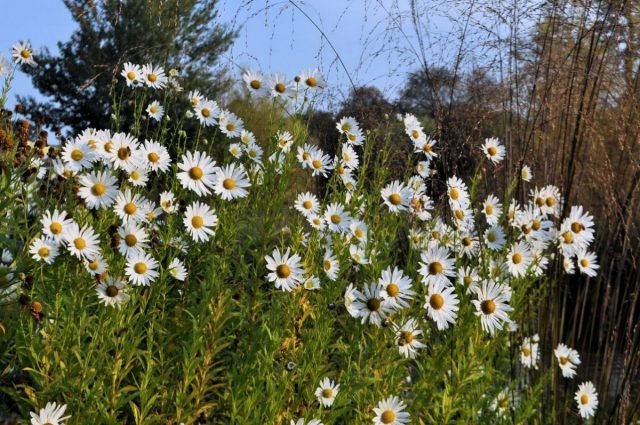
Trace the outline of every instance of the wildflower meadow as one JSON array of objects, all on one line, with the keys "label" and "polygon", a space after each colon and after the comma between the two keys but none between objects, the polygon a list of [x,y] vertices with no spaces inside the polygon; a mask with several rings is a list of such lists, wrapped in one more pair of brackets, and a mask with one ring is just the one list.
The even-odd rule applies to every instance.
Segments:
[{"label": "wildflower meadow", "polygon": [[[332,117],[332,147],[319,144],[311,122],[319,97],[333,82],[314,67],[293,76],[243,69],[235,77],[236,97],[211,98],[206,88],[184,90],[185,71],[158,63],[123,62],[115,69],[109,128],[87,128],[56,141],[33,120],[2,112],[0,125],[0,423],[44,425],[73,424],[275,424],[279,425],[384,424],[505,424],[604,423],[601,402],[603,392],[577,347],[548,328],[549,321],[570,320],[563,312],[575,307],[565,301],[558,312],[548,306],[568,278],[585,285],[604,268],[595,249],[599,224],[583,205],[567,202],[565,188],[539,178],[540,162],[513,159],[501,133],[471,140],[471,168],[461,175],[447,165],[448,157],[432,125],[416,114],[404,111],[378,116],[373,127],[350,115]],[[18,41],[0,62],[4,85],[0,107],[4,107],[15,73],[40,65],[30,44]],[[632,407],[640,396],[636,388],[628,396]]]}]

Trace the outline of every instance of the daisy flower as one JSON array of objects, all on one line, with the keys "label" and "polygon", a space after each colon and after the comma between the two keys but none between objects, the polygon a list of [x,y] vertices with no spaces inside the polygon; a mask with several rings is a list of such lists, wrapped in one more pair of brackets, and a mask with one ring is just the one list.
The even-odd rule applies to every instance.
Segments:
[{"label": "daisy flower", "polygon": [[[51,170],[58,176],[66,180],[76,175],[78,173],[71,168],[72,167],[67,166],[64,162],[59,159],[54,159],[51,164]],[[54,178],[51,174],[49,178]]]},{"label": "daisy flower", "polygon": [[115,169],[121,169],[127,171],[137,166],[143,158],[139,149],[139,144],[137,139],[131,135],[126,133],[115,133],[112,137],[112,146],[109,155],[109,159]]},{"label": "daisy flower", "polygon": [[245,152],[250,159],[254,162],[261,165],[263,153],[263,149],[258,145],[254,142],[253,143],[249,143],[244,149]]},{"label": "daisy flower", "polygon": [[314,276],[309,276],[311,277],[306,278],[303,283],[302,285],[305,289],[310,290],[316,290],[320,288],[320,281],[318,277]]},{"label": "daisy flower", "polygon": [[277,147],[284,152],[288,152],[293,144],[293,136],[287,131],[280,131],[276,134],[277,142]]},{"label": "daisy flower", "polygon": [[324,378],[320,383],[319,387],[316,389],[315,394],[318,399],[319,403],[325,407],[329,407],[334,403],[335,398],[339,391],[340,385],[336,383],[328,378]]},{"label": "daisy flower", "polygon": [[120,240],[118,247],[120,254],[127,258],[136,253],[144,253],[144,251],[148,246],[149,237],[145,229],[134,222],[129,222],[123,227],[118,227],[118,233]]},{"label": "daisy flower", "polygon": [[[437,140],[432,139],[428,137],[422,133],[417,133],[420,137],[416,139],[411,136],[414,148],[414,152],[422,152],[428,160],[426,161],[427,167],[430,163],[431,159],[436,158],[437,154],[433,150],[436,143],[437,145]],[[412,135],[415,135],[417,131],[422,131],[415,128],[411,130]]]},{"label": "daisy flower", "polygon": [[163,191],[160,196],[160,206],[165,213],[170,214],[175,212],[177,203],[174,194],[170,191]]},{"label": "daisy flower", "polygon": [[590,380],[579,385],[574,397],[577,403],[580,416],[584,419],[587,419],[595,415],[595,412],[598,406],[598,395],[594,386]]},{"label": "daisy flower", "polygon": [[492,194],[487,197],[487,198],[484,202],[482,211],[485,216],[487,222],[490,226],[494,226],[498,224],[498,221],[502,213],[502,207],[497,197]]},{"label": "daisy flower", "polygon": [[85,224],[81,229],[77,223],[72,223],[65,229],[64,238],[66,246],[70,253],[81,259],[84,258],[90,259],[100,255],[99,242],[98,236],[90,226]]},{"label": "daisy flower", "polygon": [[353,220],[349,226],[349,231],[351,236],[360,244],[366,244],[367,240],[367,236],[368,230],[367,225],[363,221],[357,220]]},{"label": "daisy flower", "polygon": [[298,195],[294,204],[295,209],[302,213],[306,217],[307,217],[313,214],[317,214],[319,210],[319,202],[316,196],[310,192],[305,192]]},{"label": "daisy flower", "polygon": [[487,229],[484,234],[484,239],[486,246],[490,249],[495,251],[499,251],[502,249],[506,242],[504,231],[500,225],[496,225]]},{"label": "daisy flower", "polygon": [[526,242],[516,242],[511,248],[507,256],[507,264],[509,273],[515,277],[521,277],[525,276],[530,265],[533,259],[533,256],[530,248]]},{"label": "daisy flower", "polygon": [[325,226],[325,222],[322,216],[315,214],[311,214],[306,217],[310,225],[315,229],[320,230],[324,230]]},{"label": "daisy flower", "polygon": [[499,139],[495,138],[487,138],[481,148],[489,160],[496,164],[500,162],[504,159],[506,152],[505,147],[500,143]]},{"label": "daisy flower", "polygon": [[391,212],[395,213],[409,209],[409,203],[414,193],[402,183],[396,180],[390,183],[381,190],[381,196],[387,206]]},{"label": "daisy flower", "polygon": [[455,324],[456,321],[459,301],[453,286],[449,286],[440,281],[429,283],[428,292],[424,306],[432,320],[436,322],[438,330],[448,329],[449,324]]},{"label": "daisy flower", "polygon": [[409,303],[407,301],[412,299],[415,293],[412,289],[412,279],[404,275],[403,271],[396,267],[392,270],[389,265],[382,273],[381,277],[378,282],[381,288],[380,292],[383,300],[391,309],[398,310],[402,308],[409,307]]},{"label": "daisy flower", "polygon": [[538,349],[539,345],[539,337],[536,333],[532,338],[525,337],[522,344],[520,352],[520,359],[523,366],[527,368],[538,368],[537,364],[539,355]]},{"label": "daisy flower", "polygon": [[309,90],[316,90],[324,88],[326,86],[326,82],[320,73],[318,69],[308,70],[303,72],[299,75],[300,81],[305,88]]},{"label": "daisy flower", "polygon": [[423,332],[418,327],[417,321],[413,318],[409,318],[401,327],[394,324],[394,328],[396,336],[396,343],[398,346],[400,354],[408,358],[412,359],[416,358],[418,354],[418,350],[426,347],[426,345],[418,340],[418,338]]},{"label": "daisy flower", "polygon": [[359,131],[360,129],[359,125],[355,118],[349,116],[347,117],[343,117],[337,122],[336,127],[341,134],[347,134],[353,131]]},{"label": "daisy flower", "polygon": [[359,318],[361,318],[361,323],[364,324],[368,322],[380,328],[387,314],[392,312],[392,310],[384,301],[381,294],[381,286],[376,283],[371,283],[368,285],[365,284],[363,293],[359,293],[360,297],[354,302],[356,310],[359,310]]},{"label": "daisy flower", "polygon": [[310,157],[307,161],[308,166],[312,171],[312,176],[323,175],[321,176],[326,177],[329,172],[333,167],[331,159],[329,155],[325,154],[319,149],[312,152]]},{"label": "daisy flower", "polygon": [[354,146],[358,146],[362,145],[365,139],[363,134],[361,130],[357,129],[358,130],[351,131],[347,133],[347,142],[352,145]]},{"label": "daisy flower", "polygon": [[156,100],[154,100],[154,101],[150,103],[146,109],[146,111],[150,118],[156,121],[160,121],[164,115],[164,110],[163,106],[161,106],[160,102]]},{"label": "daisy flower", "polygon": [[217,172],[216,162],[205,153],[196,151],[195,153],[188,152],[182,156],[181,161],[177,166],[181,170],[177,175],[183,188],[191,190],[200,196],[207,195],[211,193],[210,189],[214,187],[216,180],[214,176]]},{"label": "daisy flower", "polygon": [[187,277],[187,272],[185,267],[182,261],[178,258],[174,258],[167,268],[168,273],[175,279],[179,281],[184,281]]},{"label": "daisy flower", "polygon": [[263,75],[253,70],[247,70],[243,73],[242,77],[249,91],[253,93],[260,93],[263,91],[264,79]]},{"label": "daisy flower", "polygon": [[114,209],[117,216],[121,219],[123,223],[145,221],[147,212],[144,206],[145,198],[139,194],[132,194],[131,189],[127,188],[124,192],[119,192],[116,198]]},{"label": "daisy flower", "polygon": [[139,65],[130,63],[131,62],[126,62],[123,67],[123,69],[120,75],[125,78],[126,83],[128,87],[137,87],[143,84],[142,77],[142,70]]},{"label": "daisy flower", "polygon": [[340,271],[340,264],[331,250],[326,250],[324,255],[323,262],[323,270],[325,274],[330,281],[335,281],[337,278]]},{"label": "daisy flower", "polygon": [[228,151],[234,158],[239,159],[242,157],[243,151],[243,145],[239,143],[233,143],[229,145]]},{"label": "daisy flower", "polygon": [[493,400],[490,406],[491,410],[497,413],[498,416],[501,417],[509,412],[515,408],[517,397],[514,395],[513,390],[508,389],[504,389],[498,393],[497,397]]},{"label": "daisy flower", "polygon": [[360,310],[366,306],[357,300],[364,297],[354,286],[353,284],[349,284],[345,291],[344,300],[344,305],[350,315],[354,318],[358,318],[360,315]]},{"label": "daisy flower", "polygon": [[561,226],[561,233],[568,230],[572,232],[572,235],[576,245],[580,247],[587,247],[594,239],[594,230],[593,228],[594,224],[593,217],[588,212],[584,212],[582,206],[572,206],[569,216],[563,222]]},{"label": "daisy flower", "polygon": [[268,86],[270,93],[273,98],[278,97],[286,100],[289,97],[291,97],[291,89],[287,81],[287,77],[281,74],[273,74],[268,80]]},{"label": "daisy flower", "polygon": [[0,77],[8,76],[11,71],[12,67],[12,66],[10,62],[8,61],[4,55],[0,53]]},{"label": "daisy flower", "polygon": [[32,258],[36,261],[42,261],[48,264],[52,264],[55,260],[58,254],[58,247],[57,243],[53,240],[45,236],[43,236],[34,240],[31,245],[29,251],[32,255]]},{"label": "daisy flower", "polygon": [[212,125],[217,124],[216,117],[219,116],[220,110],[216,102],[206,99],[202,99],[199,103],[195,109],[196,116],[202,126],[207,127]]},{"label": "daisy flower", "polygon": [[373,409],[376,416],[373,420],[374,425],[401,425],[409,423],[410,419],[410,415],[405,410],[406,406],[397,396],[392,396],[379,402],[378,407]]},{"label": "daisy flower", "polygon": [[160,89],[164,88],[168,81],[163,69],[159,67],[155,67],[151,64],[147,64],[142,67],[141,71],[142,73],[142,79],[147,86],[156,89]]},{"label": "daisy flower", "polygon": [[266,275],[270,282],[274,282],[276,288],[282,289],[282,291],[291,291],[303,281],[303,270],[300,257],[296,254],[290,255],[290,249],[289,247],[283,255],[277,247],[273,252],[271,256],[267,255],[265,257],[267,264],[267,269],[271,272]]},{"label": "daisy flower", "polygon": [[[192,108],[197,109],[204,100],[206,100],[204,96],[197,90],[194,90],[189,92],[188,97],[189,100],[192,107]],[[216,114],[214,115],[217,115],[217,111]]]},{"label": "daisy flower", "polygon": [[77,194],[82,198],[89,209],[97,209],[109,207],[113,204],[118,193],[117,185],[118,181],[109,170],[103,170],[80,176],[79,181],[80,187]]},{"label": "daisy flower", "polygon": [[363,264],[369,264],[369,260],[366,255],[365,248],[359,245],[350,245],[349,249],[349,253],[352,260],[357,264],[365,265]]},{"label": "daisy flower", "polygon": [[564,344],[560,343],[554,351],[554,353],[559,362],[559,366],[561,369],[563,377],[568,378],[573,378],[576,374],[576,370],[577,366],[581,364],[581,360],[578,352],[575,350],[568,347]]},{"label": "daisy flower", "polygon": [[324,215],[328,230],[332,232],[341,233],[346,233],[348,230],[351,223],[351,218],[342,205],[338,203],[331,203],[326,207]]},{"label": "daisy flower", "polygon": [[218,123],[221,132],[230,138],[239,137],[244,126],[242,119],[238,118],[234,113],[224,110],[219,113],[218,119]]},{"label": "daisy flower", "polygon": [[213,191],[224,200],[232,200],[232,199],[245,197],[249,194],[245,188],[249,187],[250,184],[243,166],[240,165],[231,164],[218,169],[213,179]]},{"label": "daisy flower", "polygon": [[92,275],[97,276],[107,271],[108,265],[101,255],[96,255],[96,256],[84,260],[84,264],[87,271]]},{"label": "daisy flower", "polygon": [[125,268],[125,273],[129,278],[129,280],[133,285],[148,286],[157,278],[159,274],[157,270],[158,266],[158,262],[149,254],[141,252],[135,252],[127,260]]},{"label": "daisy flower", "polygon": [[459,267],[457,276],[458,278],[458,284],[466,288],[466,294],[474,293],[480,279],[478,274],[477,269],[470,266],[465,266],[463,267]]},{"label": "daisy flower", "polygon": [[12,46],[12,56],[17,64],[24,65],[36,66],[37,65],[33,57],[33,50],[29,43],[25,42],[18,42]]},{"label": "daisy flower", "polygon": [[132,167],[127,171],[127,181],[135,187],[143,187],[147,185],[149,178],[148,170],[146,165],[141,162],[139,164]]},{"label": "daisy flower", "polygon": [[57,209],[52,212],[46,211],[41,220],[41,223],[43,227],[43,233],[50,238],[59,243],[63,240],[64,233],[68,229],[70,225],[74,223],[72,219],[68,218],[66,211],[59,212]]},{"label": "daisy flower", "polygon": [[501,285],[492,281],[486,281],[478,288],[476,292],[478,299],[472,301],[476,309],[476,315],[481,317],[482,330],[489,332],[493,336],[496,329],[501,330],[503,327],[503,323],[511,323],[508,313],[514,309],[507,304],[510,300],[510,293],[504,291]]},{"label": "daisy flower", "polygon": [[449,252],[446,248],[434,246],[421,254],[421,268],[418,270],[424,279],[424,283],[428,285],[433,282],[441,282],[447,286],[452,285],[447,277],[453,277],[455,274],[454,259],[449,257]]},{"label": "daisy flower", "polygon": [[589,252],[584,248],[577,252],[576,256],[577,262],[578,267],[581,273],[585,274],[588,276],[593,277],[597,275],[596,269],[597,271],[600,267],[597,263],[597,259],[596,254],[592,252]]},{"label": "daisy flower", "polygon": [[76,139],[66,143],[62,151],[61,156],[67,167],[74,172],[79,172],[87,168],[91,168],[95,155],[89,145]]},{"label": "daisy flower", "polygon": [[63,417],[67,407],[66,403],[58,406],[56,402],[50,402],[46,404],[45,408],[40,409],[39,413],[30,412],[31,420],[31,425],[63,425],[63,422],[71,416]]},{"label": "daisy flower", "polygon": [[127,293],[126,282],[120,279],[116,279],[112,277],[108,277],[105,281],[99,283],[96,288],[96,292],[100,302],[107,306],[118,308],[129,299],[129,295]]},{"label": "daisy flower", "polygon": [[215,235],[215,231],[212,228],[216,226],[218,222],[218,218],[214,211],[207,205],[197,201],[186,207],[184,215],[183,222],[186,229],[195,242],[205,242],[209,240],[209,236]]}]

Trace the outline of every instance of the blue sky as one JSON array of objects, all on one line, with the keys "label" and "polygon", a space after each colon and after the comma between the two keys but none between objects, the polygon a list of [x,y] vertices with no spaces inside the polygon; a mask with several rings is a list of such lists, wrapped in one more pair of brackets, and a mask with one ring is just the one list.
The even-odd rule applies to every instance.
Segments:
[{"label": "blue sky", "polygon": [[[392,46],[387,39],[389,21],[386,13],[374,0],[297,0],[296,2],[324,32],[326,37],[298,10],[285,0],[219,0],[221,21],[241,31],[233,46],[221,59],[239,79],[241,68],[251,67],[265,73],[282,72],[292,77],[302,70],[319,67],[333,89],[331,99],[338,102],[347,95],[350,87],[349,75],[357,85],[377,85],[390,97],[394,97],[409,71],[417,67],[405,59],[408,55],[405,42]],[[55,52],[57,41],[67,41],[76,27],[70,13],[61,0],[0,0],[3,12],[3,24],[0,30],[0,51],[9,57],[11,47],[17,40],[30,40],[36,54],[44,46]],[[16,94],[39,96],[27,77],[18,71],[6,106],[13,107]],[[429,23],[430,32],[437,33],[438,25],[447,29],[447,23],[434,14]],[[331,41],[348,70],[349,77],[326,41]]]}]

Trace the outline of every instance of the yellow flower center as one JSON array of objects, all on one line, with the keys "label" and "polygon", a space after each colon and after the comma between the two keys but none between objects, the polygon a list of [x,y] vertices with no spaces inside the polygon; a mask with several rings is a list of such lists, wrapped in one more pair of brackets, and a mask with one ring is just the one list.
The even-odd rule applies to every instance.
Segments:
[{"label": "yellow flower center", "polygon": [[546,198],[545,203],[548,207],[552,207],[555,205],[556,201],[556,200],[554,197],[550,196]]},{"label": "yellow flower center", "polygon": [[250,82],[251,89],[257,90],[261,88],[261,82],[258,80],[255,79]]},{"label": "yellow flower center", "polygon": [[394,297],[398,295],[400,291],[399,286],[395,283],[391,282],[386,288],[386,290],[387,294],[391,297]]},{"label": "yellow flower center", "polygon": [[317,86],[317,79],[313,77],[310,77],[305,80],[306,84],[310,87],[314,87]]},{"label": "yellow flower center", "polygon": [[487,235],[487,240],[492,243],[495,242],[497,238],[495,233],[493,232],[489,232]]},{"label": "yellow flower center", "polygon": [[132,171],[130,176],[132,180],[136,181],[140,179],[141,177],[141,173],[137,170],[133,170],[135,171]]},{"label": "yellow flower center", "polygon": [[491,205],[489,204],[485,206],[485,211],[486,215],[493,215],[494,211],[494,207]]},{"label": "yellow flower center", "polygon": [[588,267],[589,266],[589,262],[588,259],[584,258],[580,260],[580,265],[584,268]]},{"label": "yellow flower center", "polygon": [[152,83],[156,82],[157,80],[157,75],[153,73],[152,73],[148,75],[147,79]]},{"label": "yellow flower center", "polygon": [[457,220],[463,220],[465,216],[464,211],[461,209],[456,209],[454,212],[454,214]]},{"label": "yellow flower center", "polygon": [[414,336],[411,332],[407,331],[401,331],[399,341],[400,345],[404,345],[409,344],[414,340]]},{"label": "yellow flower center", "polygon": [[512,256],[512,262],[515,264],[520,264],[522,261],[522,255],[519,253],[514,253]]},{"label": "yellow flower center", "polygon": [[129,158],[130,154],[130,149],[127,147],[123,147],[118,149],[118,153],[117,154],[119,159],[124,161],[125,160]]},{"label": "yellow flower center", "polygon": [[418,139],[420,136],[420,132],[418,130],[414,129],[411,133],[411,137],[414,139]]},{"label": "yellow flower center", "polygon": [[575,222],[573,224],[572,222],[571,228],[572,232],[576,233],[576,234],[581,232],[581,231],[585,229],[583,225],[581,223]]},{"label": "yellow flower center", "polygon": [[57,222],[55,222],[50,224],[49,228],[52,234],[57,235],[61,234],[63,229],[61,224]]},{"label": "yellow flower center", "polygon": [[25,59],[29,59],[31,56],[31,52],[29,50],[25,49],[24,49],[20,51],[20,56]]},{"label": "yellow flower center", "polygon": [[355,142],[357,138],[356,134],[350,133],[349,133],[347,137],[348,137],[348,138],[351,142]]},{"label": "yellow flower center", "polygon": [[531,351],[529,347],[523,347],[521,351],[523,356],[526,357],[530,357],[531,355]]},{"label": "yellow flower center", "polygon": [[322,397],[325,398],[332,398],[333,396],[333,392],[330,388],[326,388],[322,390]]},{"label": "yellow flower center", "polygon": [[106,192],[106,188],[105,184],[98,182],[91,188],[91,191],[94,196],[101,196],[105,194]]},{"label": "yellow flower center", "polygon": [[489,146],[491,147],[488,147],[487,151],[490,156],[493,156],[497,154],[497,148],[493,146]]},{"label": "yellow flower center", "polygon": [[286,88],[286,86],[282,83],[277,83],[275,86],[275,91],[279,93],[284,93]]},{"label": "yellow flower center", "polygon": [[284,279],[288,278],[291,274],[291,270],[289,266],[285,264],[282,264],[277,266],[276,270],[276,274],[279,278]]},{"label": "yellow flower center", "polygon": [[100,264],[98,260],[94,260],[88,264],[89,269],[93,271],[97,270]]},{"label": "yellow flower center", "polygon": [[200,180],[203,176],[204,175],[203,170],[199,167],[195,166],[190,169],[188,173],[190,178],[194,180]]},{"label": "yellow flower center", "polygon": [[484,314],[487,315],[494,313],[496,309],[496,305],[495,303],[492,299],[488,299],[481,302],[481,309]]},{"label": "yellow flower center", "polygon": [[129,71],[127,74],[127,79],[132,81],[136,80],[136,75],[133,71]]},{"label": "yellow flower center", "polygon": [[45,258],[49,257],[50,253],[50,251],[48,247],[44,246],[40,248],[39,249],[37,252],[38,256],[42,257],[40,258]]},{"label": "yellow flower center", "polygon": [[470,284],[474,281],[473,280],[471,276],[464,276],[463,281],[463,283],[467,286],[472,285]]},{"label": "yellow flower center", "polygon": [[341,222],[341,218],[338,214],[334,214],[332,215],[331,215],[330,219],[332,223],[337,225],[338,224]]},{"label": "yellow flower center", "polygon": [[106,289],[105,291],[106,295],[112,298],[117,296],[119,292],[119,289],[114,285],[109,285]]},{"label": "yellow flower center", "polygon": [[227,131],[232,132],[236,129],[235,124],[231,122],[228,122],[226,126]]},{"label": "yellow flower center", "polygon": [[531,227],[534,231],[536,231],[540,230],[541,226],[541,224],[540,220],[536,219],[535,218],[532,222]]},{"label": "yellow flower center", "polygon": [[443,266],[440,262],[436,261],[431,263],[430,264],[428,268],[431,275],[436,275],[443,272]]},{"label": "yellow flower center", "polygon": [[399,194],[395,193],[394,193],[389,196],[389,201],[392,205],[396,205],[396,206],[401,204],[401,197]]},{"label": "yellow flower center", "polygon": [[465,247],[467,247],[471,246],[472,242],[472,238],[467,236],[462,239],[462,242]]},{"label": "yellow flower center", "polygon": [[569,359],[567,357],[563,356],[562,355],[559,359],[560,364],[562,365],[566,365],[568,363]]},{"label": "yellow flower center", "polygon": [[354,233],[357,239],[359,239],[363,238],[364,234],[363,230],[359,228],[356,228]]},{"label": "yellow flower center", "polygon": [[124,212],[129,215],[131,215],[135,213],[137,210],[137,206],[132,202],[128,202],[130,203],[125,204],[124,208]]},{"label": "yellow flower center", "polygon": [[73,160],[75,161],[79,161],[83,159],[84,155],[84,153],[79,149],[73,149],[70,155]]},{"label": "yellow flower center", "polygon": [[331,269],[331,262],[328,260],[324,260],[323,263],[323,267],[325,271],[327,271]]},{"label": "yellow flower center", "polygon": [[566,244],[572,244],[574,240],[572,233],[568,231],[566,231],[562,234],[563,242]]},{"label": "yellow flower center", "polygon": [[200,215],[196,215],[192,217],[191,223],[192,225],[195,229],[199,229],[203,227],[204,226],[204,222],[203,217],[199,216]]},{"label": "yellow flower center", "polygon": [[134,265],[134,271],[138,274],[144,274],[148,269],[146,264],[142,262],[139,262]]},{"label": "yellow flower center", "polygon": [[125,236],[125,242],[128,247],[132,247],[136,245],[137,241],[137,240],[136,236],[132,234],[129,234]]},{"label": "yellow flower center", "polygon": [[151,105],[153,106],[150,106],[149,111],[151,115],[152,113],[152,115],[157,113],[158,112],[158,108],[155,105]]},{"label": "yellow flower center", "polygon": [[82,238],[81,237],[74,239],[73,243],[77,250],[82,250],[87,247],[86,241]]},{"label": "yellow flower center", "polygon": [[312,166],[316,169],[320,169],[322,166],[322,162],[320,160],[316,159],[315,158],[312,162]]},{"label": "yellow flower center", "polygon": [[223,187],[227,190],[231,190],[235,188],[236,187],[236,183],[235,179],[231,178],[225,178],[222,183]]},{"label": "yellow flower center", "polygon": [[430,144],[429,143],[425,143],[423,147],[423,152],[427,153],[431,153],[432,152],[432,148]]},{"label": "yellow flower center", "polygon": [[308,210],[311,209],[313,205],[311,201],[307,200],[305,200],[302,204],[303,208]]},{"label": "yellow flower center", "polygon": [[350,131],[351,130],[351,126],[350,123],[346,122],[342,124],[341,129],[345,133]]},{"label": "yellow flower center", "polygon": [[91,147],[91,148],[95,150],[97,146],[97,142],[95,140],[91,139],[86,143]]},{"label": "yellow flower center", "polygon": [[429,301],[430,305],[434,310],[438,310],[442,308],[445,302],[444,297],[440,294],[432,294]]},{"label": "yellow flower center", "polygon": [[582,394],[580,398],[580,401],[582,405],[587,405],[589,402],[589,398],[587,394]]},{"label": "yellow flower center", "polygon": [[460,192],[458,188],[457,188],[454,187],[449,190],[449,195],[452,200],[458,200],[460,196]]},{"label": "yellow flower center", "polygon": [[509,401],[507,398],[503,398],[499,400],[498,404],[501,409],[507,409],[509,406]]},{"label": "yellow flower center", "polygon": [[396,416],[395,412],[394,412],[390,410],[385,410],[381,415],[381,422],[384,424],[391,424],[395,422]]},{"label": "yellow flower center", "polygon": [[104,146],[105,152],[110,153],[112,151],[113,147],[113,142],[111,141],[107,141]]}]

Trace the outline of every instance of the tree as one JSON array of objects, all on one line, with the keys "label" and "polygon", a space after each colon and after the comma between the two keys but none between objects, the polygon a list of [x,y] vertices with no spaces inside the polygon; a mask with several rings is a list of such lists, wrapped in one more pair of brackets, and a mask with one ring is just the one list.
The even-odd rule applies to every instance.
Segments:
[{"label": "tree", "polygon": [[61,54],[53,56],[46,49],[39,57],[39,66],[28,69],[34,85],[49,101],[40,104],[32,98],[20,100],[32,114],[36,111],[43,114],[49,123],[58,126],[68,126],[77,132],[87,127],[109,128],[110,107],[123,63],[130,62],[140,64],[151,63],[163,66],[167,69],[177,68],[184,78],[181,82],[185,90],[198,89],[212,97],[229,84],[218,64],[218,57],[229,48],[236,34],[217,22],[216,0],[138,0],[134,1],[106,0],[100,2],[81,0],[64,0],[78,26],[69,41],[57,43]]}]

